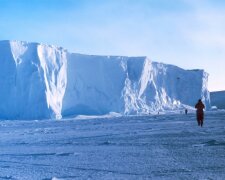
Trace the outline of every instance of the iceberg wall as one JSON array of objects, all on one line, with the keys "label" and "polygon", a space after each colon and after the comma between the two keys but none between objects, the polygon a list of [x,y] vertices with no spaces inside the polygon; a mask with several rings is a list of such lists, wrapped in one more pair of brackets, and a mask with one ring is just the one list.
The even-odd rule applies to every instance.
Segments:
[{"label": "iceberg wall", "polygon": [[0,116],[1,119],[40,119],[60,117],[61,115],[62,104],[66,83],[66,66],[67,60],[66,58],[67,54],[64,50],[51,46],[42,45],[35,43],[30,43],[15,41],[1,41],[0,44]]},{"label": "iceberg wall", "polygon": [[208,108],[210,104],[209,92],[207,88],[208,74],[202,70],[184,70],[176,66],[153,62],[146,57],[97,56],[77,54],[68,52],[62,48],[35,43],[31,43],[16,41],[0,41],[0,119],[35,119],[58,118],[80,114],[91,115],[97,115],[106,114],[110,112],[117,112],[123,114],[146,114],[160,111],[177,109],[185,105],[193,106],[201,97]]},{"label": "iceberg wall", "polygon": [[212,107],[213,106],[215,106],[219,109],[225,109],[225,91],[216,91],[214,92],[210,92],[210,98]]}]

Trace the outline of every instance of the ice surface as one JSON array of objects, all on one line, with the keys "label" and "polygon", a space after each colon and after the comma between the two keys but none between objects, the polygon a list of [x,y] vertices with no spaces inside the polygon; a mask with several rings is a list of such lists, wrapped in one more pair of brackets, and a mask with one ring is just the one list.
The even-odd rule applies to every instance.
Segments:
[{"label": "ice surface", "polygon": [[144,179],[225,179],[225,140],[224,136],[225,132],[225,124],[224,126],[225,112],[206,112],[205,121],[203,128],[197,126],[195,114],[190,114],[186,115],[182,114],[139,116],[114,117],[112,118],[105,117],[92,119],[68,119],[55,121],[53,120],[34,120],[26,121],[18,120],[12,121],[10,120],[0,121],[0,179],[25,180],[23,179],[41,180],[51,180],[62,179],[66,180],[83,179],[130,179],[128,180]]},{"label": "ice surface", "polygon": [[210,98],[212,107],[213,106],[215,106],[219,109],[225,109],[225,91],[217,91],[215,92],[210,92]]},{"label": "ice surface", "polygon": [[146,57],[95,56],[70,53],[62,48],[43,44],[14,41],[0,41],[0,60],[1,64],[0,69],[0,119],[40,119],[57,118],[79,115],[101,115],[113,112],[127,115],[132,114],[136,115],[154,113],[179,109],[192,108],[200,97],[208,108],[210,106],[209,92],[207,88],[208,74],[202,70],[185,70],[175,66],[154,62]]}]

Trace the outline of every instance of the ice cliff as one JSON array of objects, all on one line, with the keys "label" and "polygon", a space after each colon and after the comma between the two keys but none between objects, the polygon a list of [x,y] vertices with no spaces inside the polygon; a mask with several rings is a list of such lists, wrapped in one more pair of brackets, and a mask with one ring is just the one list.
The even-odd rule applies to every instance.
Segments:
[{"label": "ice cliff", "polygon": [[225,91],[217,91],[215,92],[211,92],[210,95],[211,105],[214,106],[215,106],[219,109],[225,109]]},{"label": "ice cliff", "polygon": [[35,43],[31,43],[16,41],[0,41],[0,119],[34,119],[57,118],[80,114],[91,115],[97,115],[106,114],[110,112],[115,112],[123,114],[146,114],[161,111],[177,109],[187,105],[192,107],[200,97],[209,108],[210,104],[209,93],[207,89],[208,74],[202,70],[184,70],[176,66],[153,62],[146,57],[95,56],[70,53],[62,48]]}]

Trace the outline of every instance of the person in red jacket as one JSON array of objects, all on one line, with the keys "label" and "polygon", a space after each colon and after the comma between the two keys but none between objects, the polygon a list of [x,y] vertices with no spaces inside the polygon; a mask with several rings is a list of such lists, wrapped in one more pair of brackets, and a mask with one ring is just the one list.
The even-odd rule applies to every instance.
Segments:
[{"label": "person in red jacket", "polygon": [[202,102],[201,99],[199,99],[197,105],[196,103],[195,108],[197,109],[197,113],[196,111],[198,125],[202,127],[203,125],[204,115],[204,111],[202,110],[206,107],[205,106]]}]

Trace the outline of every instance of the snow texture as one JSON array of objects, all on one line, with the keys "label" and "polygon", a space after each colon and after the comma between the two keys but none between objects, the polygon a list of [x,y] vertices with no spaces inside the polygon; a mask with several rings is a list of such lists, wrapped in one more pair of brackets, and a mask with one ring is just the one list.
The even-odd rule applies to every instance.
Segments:
[{"label": "snow texture", "polygon": [[214,106],[215,106],[219,109],[225,109],[225,91],[217,91],[215,92],[211,92],[210,95],[211,105]]},{"label": "snow texture", "polygon": [[189,107],[193,107],[200,97],[203,101],[208,109],[210,106],[210,97],[207,88],[208,74],[202,70],[185,70],[172,65],[168,65],[151,61],[148,57],[131,57],[109,56],[95,56],[70,53],[62,48],[43,44],[14,41],[0,41],[0,111],[0,119],[37,119],[58,118],[77,115],[81,114],[86,115],[101,115],[113,112],[124,114],[146,114]]},{"label": "snow texture", "polygon": [[52,120],[32,120],[28,121],[18,120],[13,121],[9,120],[4,120],[0,121],[0,144],[1,148],[0,155],[0,179],[21,180],[64,180],[87,179],[99,180],[112,179],[125,179],[129,180],[146,179],[162,180],[187,179],[225,179],[225,140],[224,136],[225,130],[224,122],[225,116],[225,112],[212,112],[206,111],[203,129],[197,125],[195,114],[182,114],[139,116],[128,116],[108,118],[84,119],[67,119],[58,121]]}]

